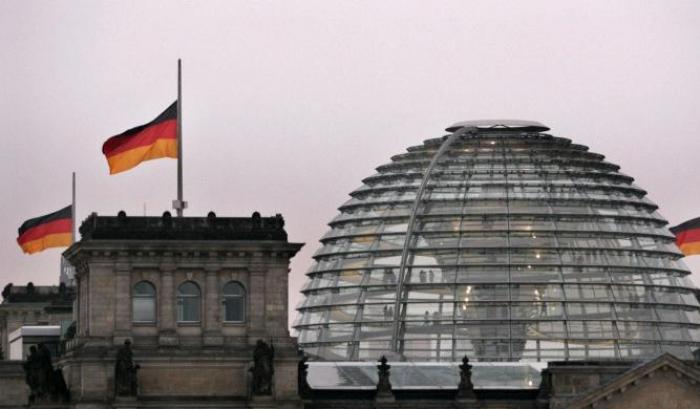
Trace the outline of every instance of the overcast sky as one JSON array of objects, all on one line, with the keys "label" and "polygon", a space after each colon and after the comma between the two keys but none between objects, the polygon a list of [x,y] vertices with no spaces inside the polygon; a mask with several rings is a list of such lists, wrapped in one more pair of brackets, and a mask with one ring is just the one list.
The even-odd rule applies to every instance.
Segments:
[{"label": "overcast sky", "polygon": [[[56,284],[61,250],[54,249],[32,256],[23,255],[16,243],[17,227],[26,219],[54,211],[70,203],[70,173],[78,173],[78,218],[82,220],[91,212],[112,216],[122,209],[132,215],[159,215],[168,210],[176,193],[176,161],[167,159],[148,162],[126,173],[110,176],[100,147],[106,138],[152,119],[176,98],[176,58],[183,58],[185,198],[190,206],[185,215],[202,216],[212,209],[220,216],[247,216],[256,210],[265,215],[283,214],[291,241],[307,243],[292,263],[290,298],[294,307],[318,241],[350,192],[392,156],[431,137],[441,136],[445,127],[456,121],[483,118],[521,118],[541,121],[552,128],[552,133],[589,146],[637,180],[672,225],[700,215],[699,159],[700,143],[700,1],[482,1],[285,1],[129,2],[0,0],[0,186],[2,209],[0,213],[0,282]],[[686,260],[700,284],[700,255]]]}]

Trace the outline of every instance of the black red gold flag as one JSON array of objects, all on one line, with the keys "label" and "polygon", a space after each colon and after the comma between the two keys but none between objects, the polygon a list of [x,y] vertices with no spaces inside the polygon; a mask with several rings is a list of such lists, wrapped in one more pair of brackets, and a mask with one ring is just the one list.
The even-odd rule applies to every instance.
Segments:
[{"label": "black red gold flag", "polygon": [[72,242],[72,206],[68,206],[60,210],[43,216],[30,219],[24,222],[19,228],[17,242],[25,253],[32,254],[43,250],[47,248],[56,247],[70,246]]},{"label": "black red gold flag", "polygon": [[672,233],[676,236],[676,243],[681,250],[686,256],[700,254],[700,217],[685,222],[670,229]]},{"label": "black red gold flag", "polygon": [[164,157],[177,158],[177,100],[155,119],[148,123],[128,130],[121,134],[109,138],[103,145],[102,150],[107,159],[111,175],[128,170],[145,161]]}]

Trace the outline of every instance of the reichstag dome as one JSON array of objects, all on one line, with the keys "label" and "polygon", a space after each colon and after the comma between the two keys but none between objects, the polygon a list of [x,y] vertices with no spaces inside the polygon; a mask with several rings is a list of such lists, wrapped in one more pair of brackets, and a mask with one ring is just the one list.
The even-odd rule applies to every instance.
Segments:
[{"label": "reichstag dome", "polygon": [[310,268],[296,326],[304,352],[317,359],[332,361],[374,360],[385,353],[391,360],[426,361],[459,361],[464,355],[477,362],[537,362],[590,359],[648,359],[666,351],[688,360],[700,345],[700,308],[685,264],[664,219],[642,189],[616,165],[568,139],[547,134],[548,127],[533,121],[466,121],[447,128],[448,135],[427,140],[394,157],[363,182],[332,221]]}]

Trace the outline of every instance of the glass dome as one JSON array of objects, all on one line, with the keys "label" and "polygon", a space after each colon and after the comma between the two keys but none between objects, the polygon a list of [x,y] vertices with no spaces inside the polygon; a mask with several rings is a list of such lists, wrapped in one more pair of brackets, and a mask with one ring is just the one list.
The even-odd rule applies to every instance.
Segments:
[{"label": "glass dome", "polygon": [[640,187],[605,158],[567,139],[546,134],[547,126],[530,121],[465,121],[447,129],[453,133],[410,148],[376,170],[339,210],[313,259],[295,327],[304,352],[322,361],[373,360],[384,354],[412,361],[455,361],[466,355],[474,361],[533,361],[649,358],[666,351],[687,359],[700,344],[700,308],[687,269],[662,216]]}]

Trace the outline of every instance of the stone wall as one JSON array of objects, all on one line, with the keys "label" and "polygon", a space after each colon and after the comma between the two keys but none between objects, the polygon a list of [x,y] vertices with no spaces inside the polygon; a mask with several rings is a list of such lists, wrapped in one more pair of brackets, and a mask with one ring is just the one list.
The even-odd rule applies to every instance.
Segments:
[{"label": "stone wall", "polygon": [[569,362],[556,362],[550,363],[548,368],[551,378],[551,390],[552,398],[549,406],[554,409],[566,408],[569,402],[575,398],[596,389],[605,384],[626,371],[636,363],[632,362],[617,362],[613,361],[603,362],[588,362],[573,361]]},{"label": "stone wall", "polygon": [[0,361],[0,409],[19,408],[23,408],[28,402],[29,390],[25,382],[25,376],[22,365],[23,361]]},{"label": "stone wall", "polygon": [[626,409],[630,408],[639,409],[657,409],[661,408],[684,409],[695,409],[700,408],[700,388],[681,379],[673,371],[663,371],[656,374],[647,382],[641,382],[628,388],[624,392],[613,395],[603,404],[596,405],[601,409]]},{"label": "stone wall", "polygon": [[[78,334],[60,361],[75,402],[114,403],[114,373],[117,351],[127,339],[132,341],[133,360],[141,367],[138,373],[138,399],[174,404],[179,400],[196,401],[243,402],[251,400],[251,369],[256,341],[261,340],[274,347],[274,385],[271,396],[257,399],[270,400],[277,405],[287,402],[294,406],[300,402],[297,391],[297,348],[287,326],[289,260],[302,245],[287,242],[281,217],[263,218],[256,214],[250,218],[217,218],[211,215],[206,218],[140,218],[91,216],[82,226],[83,239],[69,248],[63,255],[76,267]],[[132,301],[135,285],[146,280],[155,290],[155,321],[139,323],[133,319]],[[241,322],[225,322],[223,288],[230,280],[238,283],[245,289],[245,320]],[[187,282],[194,283],[199,290],[200,320],[178,322],[178,287]]]},{"label": "stone wall", "polygon": [[5,285],[3,292],[3,301],[0,305],[0,345],[5,359],[9,359],[9,334],[23,326],[46,325],[60,325],[62,321],[72,321],[72,302],[74,295],[74,289],[64,285],[58,286],[34,286],[31,282],[24,286],[17,286],[10,284]]}]

